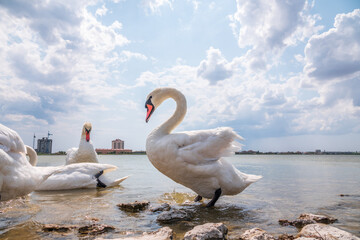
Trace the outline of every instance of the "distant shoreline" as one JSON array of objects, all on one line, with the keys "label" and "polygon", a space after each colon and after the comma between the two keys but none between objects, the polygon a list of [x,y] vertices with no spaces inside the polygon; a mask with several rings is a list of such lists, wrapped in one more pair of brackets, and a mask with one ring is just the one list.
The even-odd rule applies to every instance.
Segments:
[{"label": "distant shoreline", "polygon": [[[253,151],[249,151],[235,152],[235,155],[360,155],[360,152],[309,152],[265,152]],[[133,151],[135,152],[123,153],[112,153],[104,154],[98,153],[98,155],[146,155],[146,151]],[[66,152],[60,151],[60,152],[48,154],[49,153],[38,153],[39,157],[41,155],[66,155]]]},{"label": "distant shoreline", "polygon": [[[109,153],[105,154],[97,153],[99,155],[146,155],[146,152],[144,151],[134,151],[132,152],[113,153]],[[52,156],[57,155],[66,155],[66,152],[63,151],[59,151],[59,152],[48,154],[50,153],[37,153],[38,156],[41,156],[45,155],[43,156],[50,155]]]},{"label": "distant shoreline", "polygon": [[254,151],[251,150],[247,151],[235,152],[236,155],[360,155],[360,152],[347,152],[335,151],[331,151],[325,152],[327,151],[319,152],[320,151],[312,152],[302,152],[298,151],[294,152],[289,151],[287,152],[266,152]]}]

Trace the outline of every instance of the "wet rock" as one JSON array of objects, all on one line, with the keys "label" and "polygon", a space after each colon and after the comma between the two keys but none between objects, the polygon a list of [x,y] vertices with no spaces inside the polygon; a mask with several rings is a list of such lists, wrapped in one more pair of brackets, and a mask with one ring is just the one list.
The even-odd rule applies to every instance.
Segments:
[{"label": "wet rock", "polygon": [[164,227],[154,232],[148,233],[143,233],[143,235],[135,239],[137,240],[170,240],[174,239],[174,233],[172,229],[168,227]]},{"label": "wet rock", "polygon": [[338,196],[343,197],[348,197],[352,195],[348,194],[341,194]]},{"label": "wet rock", "polygon": [[134,201],[136,202],[128,203],[121,203],[117,205],[121,210],[129,212],[137,212],[145,210],[149,205],[149,201],[140,201],[142,202]]},{"label": "wet rock", "polygon": [[192,219],[192,214],[183,210],[178,210],[174,209],[176,210],[172,210],[161,213],[157,218],[157,221],[161,223],[172,223],[180,221],[188,221]]},{"label": "wet rock", "polygon": [[165,203],[164,203],[159,206],[155,206],[150,208],[150,211],[154,212],[158,212],[169,211],[171,208],[169,204]]},{"label": "wet rock", "polygon": [[245,240],[275,240],[275,237],[269,234],[265,231],[259,228],[254,228],[247,230],[241,235],[240,239]]},{"label": "wet rock", "polygon": [[279,224],[283,226],[295,226],[297,228],[301,228],[305,226],[305,225],[317,223],[313,220],[307,219],[297,219],[293,221],[285,220],[279,220]]},{"label": "wet rock", "polygon": [[360,238],[359,238],[354,235],[350,233],[334,227],[327,225],[319,223],[315,224],[313,224],[305,226],[298,235],[299,238],[296,238],[296,240],[300,240],[319,239],[328,239],[347,240],[360,240]]},{"label": "wet rock", "polygon": [[185,233],[184,240],[219,240],[226,239],[227,237],[228,230],[226,226],[222,223],[207,223],[205,224],[196,226],[191,230]]},{"label": "wet rock", "polygon": [[116,229],[112,226],[101,224],[92,224],[90,225],[84,226],[79,228],[78,231],[79,234],[94,235],[96,235],[113,231]]},{"label": "wet rock", "polygon": [[278,223],[282,226],[287,226],[291,225],[292,222],[288,220],[284,219],[280,219],[279,221],[278,219]]},{"label": "wet rock", "polygon": [[337,220],[338,219],[322,215],[318,215],[306,213],[300,215],[299,219],[308,220],[312,220],[318,223],[330,224],[336,222]]},{"label": "wet rock", "polygon": [[330,217],[329,217],[322,215],[318,215],[308,213],[302,214],[301,213],[300,217],[293,221],[285,220],[281,219],[280,221],[279,219],[279,224],[283,226],[290,226],[288,225],[294,226],[298,228],[301,228],[307,225],[317,223],[323,223],[328,224],[333,223],[338,220],[337,219]]},{"label": "wet rock", "polygon": [[277,240],[294,240],[295,238],[295,236],[286,234],[282,234],[278,236]]},{"label": "wet rock", "polygon": [[[143,233],[143,235],[141,236],[132,237],[128,237],[113,239],[114,240],[125,240],[123,239],[130,240],[173,240],[175,237],[175,235],[172,229],[168,227],[163,227],[156,231],[148,233]],[[95,239],[98,240],[103,240],[105,239],[99,238]]]},{"label": "wet rock", "polygon": [[66,233],[72,231],[74,229],[78,228],[78,226],[72,225],[65,225],[49,224],[45,224],[42,228],[43,231],[46,232],[51,232]]}]

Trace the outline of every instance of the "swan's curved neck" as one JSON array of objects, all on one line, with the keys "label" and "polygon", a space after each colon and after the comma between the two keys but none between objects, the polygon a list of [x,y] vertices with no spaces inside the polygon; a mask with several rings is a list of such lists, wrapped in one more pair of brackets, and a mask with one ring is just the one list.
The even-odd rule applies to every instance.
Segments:
[{"label": "swan's curved neck", "polygon": [[181,123],[185,116],[187,109],[187,105],[185,97],[182,93],[174,89],[169,89],[166,94],[164,100],[168,98],[171,98],[175,100],[176,104],[176,109],[173,115],[166,121],[161,125],[159,126],[157,130],[159,133],[166,134],[170,134],[172,130],[178,126]]},{"label": "swan's curved neck", "polygon": [[26,153],[29,157],[29,161],[32,166],[36,166],[37,162],[37,154],[34,149],[29,146],[26,145],[25,148],[26,146]]}]

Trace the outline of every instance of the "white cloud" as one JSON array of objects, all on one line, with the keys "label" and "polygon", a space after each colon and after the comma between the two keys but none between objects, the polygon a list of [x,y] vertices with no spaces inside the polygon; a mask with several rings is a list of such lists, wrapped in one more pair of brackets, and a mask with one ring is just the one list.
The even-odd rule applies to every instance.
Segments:
[{"label": "white cloud", "polygon": [[228,78],[232,76],[233,72],[232,71],[231,66],[228,62],[222,55],[219,49],[216,49],[212,47],[210,47],[210,48],[207,52],[207,59],[202,61],[201,62],[198,68],[197,73],[198,76],[208,80],[211,84],[215,84],[219,81],[221,81]]},{"label": "white cloud", "polygon": [[273,88],[275,89],[266,89],[264,93],[261,98],[262,101],[264,105],[268,106],[272,106],[281,105],[285,103],[286,103],[286,99],[282,90],[277,88]]},{"label": "white cloud", "polygon": [[145,9],[147,13],[154,14],[160,14],[160,8],[164,6],[169,6],[170,9],[172,9],[172,1],[168,0],[142,0],[142,5]]},{"label": "white cloud", "polygon": [[132,58],[141,60],[146,61],[148,58],[144,55],[140,53],[133,52],[125,50],[121,52],[122,57],[123,55],[123,60],[126,61],[127,61]]},{"label": "white cloud", "polygon": [[312,87],[317,89],[319,96],[316,100],[312,113],[307,113],[301,116],[296,122],[299,128],[306,128],[306,124],[310,130],[315,131],[315,130],[333,133],[345,133],[358,132],[360,128],[358,119],[360,115],[360,98],[358,92],[360,84],[360,10],[356,8],[353,12],[345,14],[338,14],[335,18],[334,28],[331,29],[319,35],[314,35],[307,44],[305,50],[305,62],[304,73],[309,78],[304,80],[308,86],[312,83]]},{"label": "white cloud", "polygon": [[347,14],[340,14],[336,16],[334,26],[332,29],[319,35],[314,35],[309,41],[305,49],[305,57],[306,65],[304,70],[308,75],[316,80],[325,82],[336,79],[343,78],[352,77],[351,75],[360,71],[360,9],[357,9],[352,12]]},{"label": "white cloud", "polygon": [[298,114],[297,118],[293,119],[292,123],[295,131],[299,132],[317,134],[327,133],[328,134],[336,134],[353,133],[360,130],[358,123],[358,119],[360,112],[360,110],[353,107],[351,100],[347,99],[342,99],[337,101],[335,105],[331,106],[325,106],[321,104],[317,105],[313,105],[311,112],[308,108],[308,106],[302,114]]},{"label": "white cloud", "polygon": [[104,16],[106,15],[108,10],[105,5],[106,4],[102,5],[102,7],[97,9],[95,13],[96,16]]},{"label": "white cloud", "polygon": [[237,12],[230,16],[232,30],[238,41],[239,47],[243,48],[250,47],[245,57],[244,64],[248,69],[257,70],[262,70],[267,69],[268,62],[275,61],[285,47],[295,45],[298,40],[302,41],[316,32],[321,28],[314,26],[318,17],[307,14],[308,5],[306,0],[299,1],[263,0],[237,0]]},{"label": "white cloud", "polygon": [[[108,98],[124,90],[121,87],[108,85],[107,80],[111,74],[112,63],[120,60],[122,56],[116,55],[116,48],[129,44],[129,40],[120,33],[122,25],[116,21],[109,26],[104,25],[96,20],[94,16],[86,10],[87,5],[80,2],[69,5],[65,2],[60,1],[42,2],[38,4],[29,4],[25,1],[21,4],[8,4],[4,2],[0,2],[0,43],[2,47],[0,54],[0,62],[3,67],[0,73],[2,77],[0,81],[5,87],[0,88],[0,97],[2,104],[2,116],[9,115],[30,115],[47,122],[53,125],[56,115],[76,111],[90,102],[95,110],[99,100]],[[135,57],[142,57],[135,54]]]}]

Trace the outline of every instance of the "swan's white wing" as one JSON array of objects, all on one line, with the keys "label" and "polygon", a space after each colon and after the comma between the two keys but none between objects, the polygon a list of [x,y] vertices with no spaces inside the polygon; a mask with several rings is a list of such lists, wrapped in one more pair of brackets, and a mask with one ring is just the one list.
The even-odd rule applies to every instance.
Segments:
[{"label": "swan's white wing", "polygon": [[73,160],[75,157],[78,150],[78,148],[74,148],[76,147],[72,148],[71,148],[66,151],[66,156],[65,163],[66,165],[72,163],[74,163],[74,160]]},{"label": "swan's white wing", "polygon": [[21,152],[25,153],[26,152],[24,143],[18,134],[18,133],[11,129],[1,124],[0,125],[0,149],[2,149],[6,152],[12,151],[13,152]]},{"label": "swan's white wing", "polygon": [[41,185],[36,188],[36,190],[61,190],[83,188],[96,188],[97,182],[95,175],[102,171],[104,174],[114,170],[118,168],[113,165],[108,164],[88,163],[77,163],[68,165],[55,167],[40,167],[42,172],[54,171],[56,168],[56,173],[52,175],[45,181]]},{"label": "swan's white wing", "polygon": [[42,172],[38,172],[36,167],[32,167],[26,157],[24,153],[18,153],[10,152],[6,153],[6,152],[0,149],[0,173],[1,177],[0,182],[2,182],[1,186],[0,195],[0,200],[3,201],[15,198],[21,196],[25,195],[35,190],[36,186],[38,186],[47,176],[53,172],[49,172],[46,176]]},{"label": "swan's white wing", "polygon": [[205,164],[211,161],[215,161],[222,157],[227,156],[233,153],[241,148],[241,144],[235,141],[236,139],[243,140],[243,138],[234,132],[231,128],[227,127],[223,127],[219,128],[206,130],[192,131],[179,133],[168,135],[169,136],[173,136],[173,140],[178,146],[178,156],[183,161],[187,162],[191,164]]},{"label": "swan's white wing", "polygon": [[75,153],[78,149],[79,148],[74,148],[76,147],[72,148],[71,148],[66,151],[66,153],[67,155],[71,155]]}]

